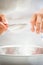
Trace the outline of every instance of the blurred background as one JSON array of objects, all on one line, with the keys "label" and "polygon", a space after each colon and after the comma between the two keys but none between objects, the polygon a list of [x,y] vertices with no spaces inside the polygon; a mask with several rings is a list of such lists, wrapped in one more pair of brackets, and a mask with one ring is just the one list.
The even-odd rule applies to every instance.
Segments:
[{"label": "blurred background", "polygon": [[43,1],[41,0],[0,0],[0,12],[4,12],[5,13],[6,11],[6,15],[8,12],[10,14],[12,10],[12,14],[13,13],[16,11],[20,11],[18,12],[22,11],[23,12],[24,10],[25,14],[27,10],[28,12],[26,13],[32,13],[30,12],[36,11],[41,8],[43,8]]}]

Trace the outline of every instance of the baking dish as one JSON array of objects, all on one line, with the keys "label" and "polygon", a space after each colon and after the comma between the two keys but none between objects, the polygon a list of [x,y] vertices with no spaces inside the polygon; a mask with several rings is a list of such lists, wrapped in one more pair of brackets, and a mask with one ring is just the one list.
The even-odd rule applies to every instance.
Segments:
[{"label": "baking dish", "polygon": [[[39,46],[36,46],[36,45],[35,46],[34,45],[32,46],[31,44],[30,46],[14,46],[14,45],[0,46],[0,50],[1,52],[0,52],[0,57],[1,59],[0,60],[0,64],[3,65],[3,64],[8,64],[9,65],[9,64],[13,64],[13,65],[15,64],[18,65],[19,63],[20,65],[22,64],[22,65],[24,65],[24,64],[29,64],[29,65],[38,65],[39,64],[39,65],[43,65],[43,53],[42,52],[43,52],[43,48]],[[8,52],[8,53],[6,53],[6,49],[8,51],[8,48],[10,48],[10,49],[13,48],[13,51],[14,53],[11,53],[12,51],[10,51],[10,53]],[[42,49],[42,52],[40,52],[41,50],[39,51],[39,49]],[[38,50],[37,52],[36,49]],[[26,52],[29,51],[29,52]],[[36,53],[33,53],[36,52]]]},{"label": "baking dish", "polygon": [[43,47],[34,45],[25,46],[24,44],[24,46],[16,45],[17,46],[13,45],[9,45],[5,46],[0,46],[0,55],[7,55],[11,56],[9,55],[14,56],[30,56],[38,54],[43,54]]}]

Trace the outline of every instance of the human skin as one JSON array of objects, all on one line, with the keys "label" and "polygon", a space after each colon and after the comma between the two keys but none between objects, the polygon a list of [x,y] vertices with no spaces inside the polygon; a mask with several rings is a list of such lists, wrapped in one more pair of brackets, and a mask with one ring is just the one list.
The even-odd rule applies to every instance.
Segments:
[{"label": "human skin", "polygon": [[4,53],[9,54],[14,54],[14,49],[12,48],[6,48],[6,52]]},{"label": "human skin", "polygon": [[34,32],[39,33],[37,34],[42,33],[43,33],[43,9],[41,9],[41,10],[32,15],[31,22],[31,31]]},{"label": "human skin", "polygon": [[35,54],[43,54],[43,48],[36,48],[34,52],[32,53]]},{"label": "human skin", "polygon": [[6,18],[4,14],[0,14],[0,35],[8,29],[8,23]]}]

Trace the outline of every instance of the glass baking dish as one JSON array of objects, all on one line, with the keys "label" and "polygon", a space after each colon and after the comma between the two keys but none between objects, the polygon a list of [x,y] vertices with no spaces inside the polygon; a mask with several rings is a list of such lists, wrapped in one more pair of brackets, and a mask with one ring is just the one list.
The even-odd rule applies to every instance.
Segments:
[{"label": "glass baking dish", "polygon": [[10,45],[6,45],[8,46],[0,46],[0,55],[4,55],[13,56],[31,56],[41,54],[43,54],[43,48],[39,46],[33,45],[26,46],[22,46],[18,45],[20,46]]}]

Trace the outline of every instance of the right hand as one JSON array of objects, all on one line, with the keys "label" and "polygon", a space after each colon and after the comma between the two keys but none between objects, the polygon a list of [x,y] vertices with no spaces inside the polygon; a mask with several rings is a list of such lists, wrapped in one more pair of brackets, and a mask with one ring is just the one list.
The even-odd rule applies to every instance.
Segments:
[{"label": "right hand", "polygon": [[35,13],[32,17],[31,22],[31,27],[32,25],[31,29],[33,33],[35,30],[37,34],[38,33],[42,32],[43,34],[43,9]]}]

